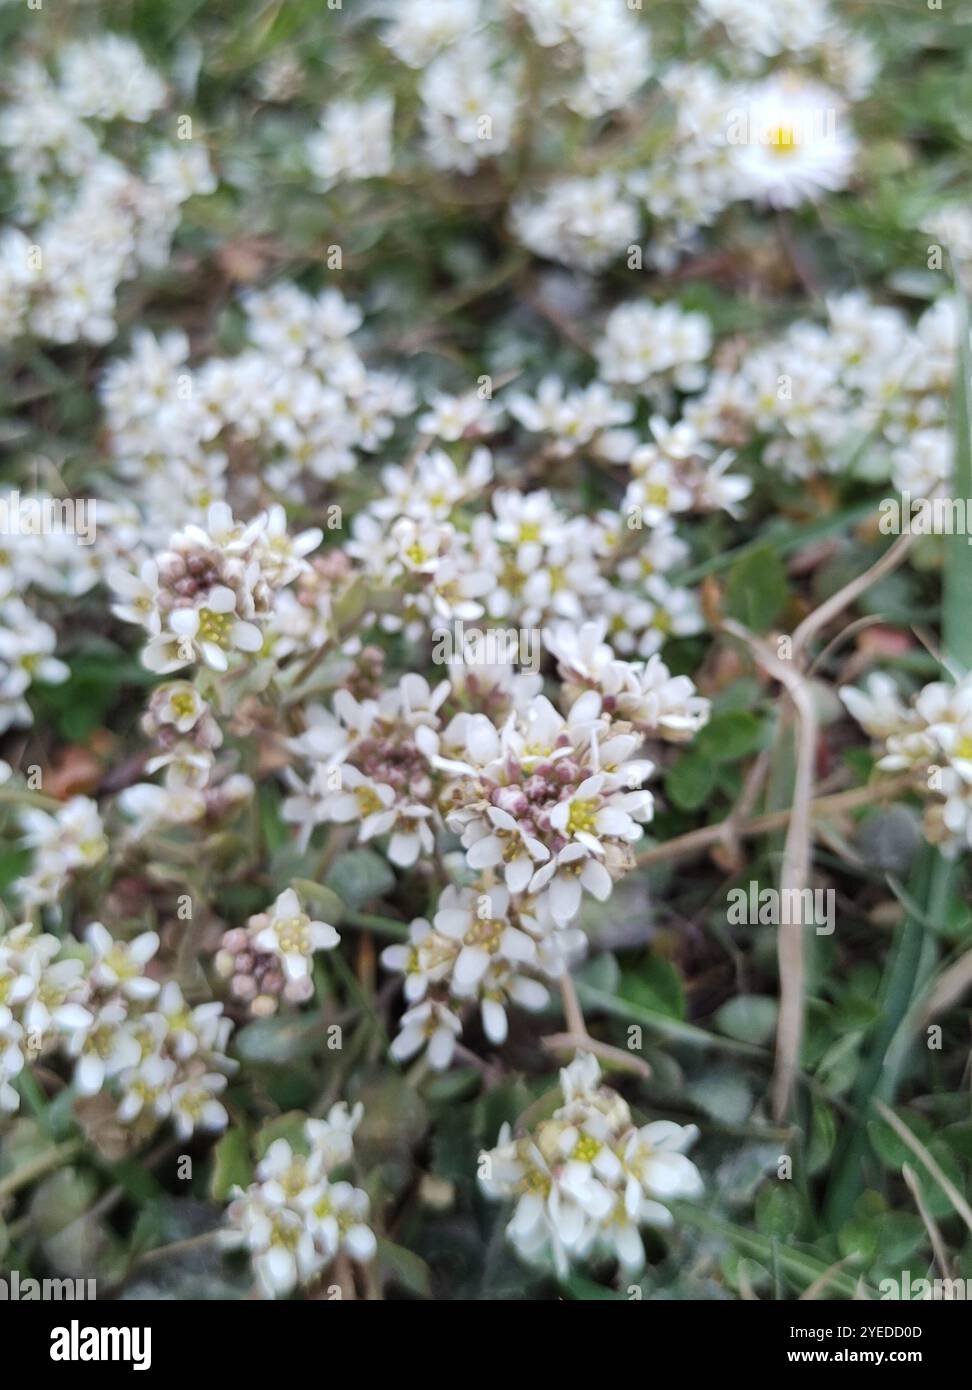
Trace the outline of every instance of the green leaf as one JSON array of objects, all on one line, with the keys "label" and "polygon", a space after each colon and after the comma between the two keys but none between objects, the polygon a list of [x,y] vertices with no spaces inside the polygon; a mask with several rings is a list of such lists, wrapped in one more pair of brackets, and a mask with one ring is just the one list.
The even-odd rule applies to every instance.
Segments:
[{"label": "green leaf", "polygon": [[703,758],[693,750],[683,755],[666,774],[665,789],[672,802],[681,810],[694,811],[703,805],[711,793],[715,779],[715,767],[711,760]]},{"label": "green leaf", "polygon": [[773,1036],[776,1026],[778,1011],[777,1001],[770,997],[751,995],[740,995],[726,1002],[714,1015],[713,1022],[720,1031],[738,1040],[755,1044],[765,1044]]},{"label": "green leaf", "polygon": [[753,1108],[753,1096],[749,1086],[743,1076],[724,1068],[717,1070],[710,1070],[687,1085],[684,1091],[694,1103],[713,1119],[725,1125],[742,1125],[749,1117]]},{"label": "green leaf", "polygon": [[[895,1130],[882,1119],[868,1121],[867,1130],[869,1139],[874,1150],[885,1165],[898,1172],[906,1163],[915,1166],[916,1162],[914,1155]],[[932,1125],[922,1116],[908,1111],[900,1113],[900,1118],[922,1143],[927,1144],[932,1135]]]},{"label": "green leaf", "polygon": [[379,1262],[394,1280],[398,1284],[406,1291],[422,1298],[432,1298],[431,1271],[425,1261],[408,1249],[379,1237],[377,1252]]},{"label": "green leaf", "polygon": [[927,1235],[923,1222],[916,1213],[905,1211],[889,1211],[882,1214],[876,1223],[878,1238],[878,1256],[890,1266],[899,1267],[912,1256],[927,1240]]},{"label": "green leaf", "polygon": [[832,1109],[822,1102],[814,1101],[807,1147],[806,1162],[808,1174],[812,1176],[821,1171],[829,1162],[836,1142],[837,1128]]},{"label": "green leaf", "polygon": [[676,967],[669,961],[660,956],[649,955],[636,967],[623,972],[618,993],[621,998],[646,1007],[679,1020],[685,1018],[685,1003],[682,979]]},{"label": "green leaf", "polygon": [[422,1086],[423,1098],[432,1103],[453,1102],[465,1099],[477,1093],[481,1083],[481,1075],[475,1067],[453,1068],[448,1071],[430,1076]]},{"label": "green leaf", "polygon": [[279,790],[271,784],[265,784],[259,788],[258,799],[259,816],[262,835],[268,853],[272,854],[286,844],[289,838],[289,832],[281,818],[279,809],[281,799]]},{"label": "green leaf", "polygon": [[759,749],[763,742],[763,725],[751,712],[743,710],[734,710],[715,714],[709,724],[699,732],[693,744],[693,749],[699,756],[721,763],[734,761],[744,757]]},{"label": "green leaf", "polygon": [[394,874],[386,860],[376,853],[367,849],[357,849],[338,855],[326,877],[326,884],[339,898],[342,902],[352,908],[359,908],[389,892],[395,883]]},{"label": "green leaf", "polygon": [[559,1283],[560,1289],[574,1301],[627,1301],[628,1296],[626,1292],[597,1284],[577,1273],[572,1273]]},{"label": "green leaf", "polygon": [[322,1042],[322,1029],[320,1019],[311,1013],[258,1019],[246,1025],[235,1035],[235,1052],[242,1061],[259,1064],[284,1065],[309,1054]]},{"label": "green leaf", "polygon": [[[679,1200],[670,1204],[678,1224],[695,1228],[709,1235],[729,1242],[738,1250],[771,1269],[776,1264],[793,1287],[802,1293],[826,1273],[831,1261],[825,1263],[795,1247],[782,1245],[765,1236],[731,1224],[688,1202]],[[857,1277],[845,1271],[834,1271],[828,1284],[828,1297],[854,1298],[857,1294]]]},{"label": "green leaf", "polygon": [[761,1189],[757,1197],[755,1211],[757,1229],[763,1234],[786,1241],[798,1236],[806,1217],[806,1203],[798,1190],[787,1180],[774,1179]]},{"label": "green leaf", "polygon": [[212,1149],[211,1194],[216,1201],[227,1201],[234,1186],[245,1188],[252,1179],[252,1165],[249,1149],[249,1138],[244,1130],[238,1128],[227,1131]]},{"label": "green leaf", "polygon": [[257,1160],[262,1159],[272,1144],[279,1139],[285,1139],[295,1153],[308,1153],[308,1147],[304,1132],[307,1116],[303,1111],[292,1111],[275,1117],[259,1129],[254,1137],[254,1148]]},{"label": "green leaf", "polygon": [[[911,1155],[909,1162],[918,1184],[922,1190],[925,1204],[932,1217],[942,1220],[955,1216],[955,1209],[949,1196],[915,1155]],[[951,1148],[940,1137],[930,1141],[927,1146],[929,1152],[956,1189],[963,1194],[969,1191],[967,1175]],[[909,1124],[913,1125],[913,1115],[909,1111]]]},{"label": "green leaf", "polygon": [[582,1005],[592,1011],[599,1010],[628,1022],[640,1024],[653,1033],[672,1041],[676,1041],[699,1047],[712,1047],[723,1051],[763,1057],[763,1050],[747,1044],[724,1038],[691,1024],[674,1019],[662,1011],[623,999],[580,982],[577,988],[578,996]]},{"label": "green leaf", "polygon": [[726,589],[726,602],[729,613],[756,633],[765,632],[781,614],[789,596],[786,569],[778,552],[768,545],[762,545],[738,558],[729,571]]},{"label": "green leaf", "polygon": [[291,885],[298,894],[306,908],[311,909],[326,922],[332,925],[340,921],[343,910],[343,904],[340,898],[332,888],[303,878],[295,878]]},{"label": "green leaf", "polygon": [[855,1217],[844,1225],[837,1234],[838,1246],[842,1258],[853,1258],[868,1266],[876,1256],[878,1247],[878,1222],[871,1216]]}]

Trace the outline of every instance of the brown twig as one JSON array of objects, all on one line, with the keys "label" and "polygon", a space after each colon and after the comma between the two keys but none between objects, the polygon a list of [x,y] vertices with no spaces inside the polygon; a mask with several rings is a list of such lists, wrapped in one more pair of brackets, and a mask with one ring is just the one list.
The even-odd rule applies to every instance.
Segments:
[{"label": "brown twig", "polygon": [[648,1064],[640,1057],[593,1038],[586,1032],[576,1033],[574,1031],[546,1036],[541,1040],[541,1044],[547,1051],[588,1052],[599,1057],[616,1069],[630,1071],[645,1079],[650,1078],[651,1070]]},{"label": "brown twig", "polygon": [[[813,822],[894,798],[911,787],[914,780],[909,771],[866,786],[818,797],[810,802],[809,809]],[[701,827],[641,852],[636,859],[639,867],[692,857],[725,840],[725,821],[715,825]],[[790,807],[749,818],[734,828],[734,834],[741,838],[751,838],[785,828],[789,823],[792,813]]]},{"label": "brown twig", "polygon": [[877,582],[895,569],[903,562],[915,539],[911,533],[902,533],[873,566],[851,581],[815,609],[798,625],[793,634],[792,659],[796,664],[812,638],[840,613]]},{"label": "brown twig", "polygon": [[[786,688],[796,717],[796,763],[792,805],[784,845],[779,889],[783,900],[802,894],[810,874],[811,810],[817,737],[817,718],[811,687],[795,662],[783,662],[765,643],[733,620],[725,620],[723,629],[743,642],[763,669]],[[780,982],[780,1003],[777,1027],[776,1065],[773,1083],[773,1111],[777,1124],[786,1122],[798,1069],[804,1026],[804,1001],[806,966],[804,934],[800,923],[781,923],[776,934]]]}]

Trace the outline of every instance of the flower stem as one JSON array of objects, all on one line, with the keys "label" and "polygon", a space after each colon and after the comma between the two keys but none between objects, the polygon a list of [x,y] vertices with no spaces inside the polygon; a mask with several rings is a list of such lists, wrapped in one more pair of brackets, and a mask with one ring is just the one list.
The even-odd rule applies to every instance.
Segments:
[{"label": "flower stem", "polygon": [[0,1199],[7,1197],[48,1172],[71,1160],[81,1149],[81,1140],[73,1139],[45,1150],[0,1180]]}]

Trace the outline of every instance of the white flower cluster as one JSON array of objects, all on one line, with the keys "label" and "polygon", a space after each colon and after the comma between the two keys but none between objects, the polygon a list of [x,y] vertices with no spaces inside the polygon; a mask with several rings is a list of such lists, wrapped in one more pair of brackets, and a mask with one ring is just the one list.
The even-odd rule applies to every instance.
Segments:
[{"label": "white flower cluster", "polygon": [[628,187],[660,225],[649,258],[664,269],[673,264],[699,228],[711,225],[727,206],[742,200],[785,209],[847,187],[853,174],[858,146],[849,125],[847,100],[839,93],[796,71],[775,72],[754,82],[727,81],[706,65],[687,63],[669,68],[661,77],[661,85],[674,110],[672,135],[647,166],[629,174]]},{"label": "white flower cluster", "polygon": [[493,475],[492,455],[484,448],[474,449],[463,473],[442,450],[418,455],[407,470],[396,465],[383,469],[384,494],[355,515],[346,551],[376,590],[393,590],[403,597],[401,611],[381,616],[381,625],[390,631],[402,628],[415,641],[444,622],[482,618],[534,628],[558,619],[578,621],[608,610],[619,651],[649,656],[671,635],[685,636],[702,630],[701,614],[694,593],[671,585],[662,575],[686,560],[687,550],[674,531],[674,519],[681,513],[725,509],[733,513],[752,486],[746,478],[726,473],[732,454],[715,452],[683,425],[672,431],[660,418],[654,421],[655,443],[641,446],[636,430],[615,427],[632,417],[628,403],[614,399],[601,383],[567,393],[555,377],[542,381],[535,396],[513,394],[508,411],[529,430],[544,433],[552,454],[565,455],[587,447],[609,462],[631,465],[632,479],[620,510],[585,517],[567,515],[546,489],[525,493],[500,486],[491,491],[491,511],[469,514],[465,504],[480,494]]},{"label": "white flower cluster", "polygon": [[235,357],[214,357],[190,368],[188,338],[181,332],[168,332],[160,340],[144,329],[134,334],[132,356],[112,363],[103,380],[102,392],[117,469],[137,494],[144,514],[161,540],[194,513],[201,522],[212,498],[225,499],[229,458],[251,460],[250,468],[234,465],[234,481],[255,496],[268,486],[289,498],[306,483],[335,478],[354,469],[357,449],[371,454],[383,447],[394,431],[396,419],[415,410],[413,388],[392,373],[368,370],[348,340],[362,323],[362,313],[334,289],[312,297],[291,284],[249,294],[244,301],[248,346]]},{"label": "white flower cluster", "polygon": [[0,733],[14,726],[29,726],[34,720],[24,695],[35,680],[55,685],[62,683],[69,677],[69,668],[53,655],[57,640],[56,630],[43,621],[21,599],[11,597],[0,604]]},{"label": "white flower cluster", "polygon": [[313,996],[312,964],[315,951],[333,949],[341,939],[334,927],[321,921],[313,920],[305,913],[296,892],[289,888],[279,895],[268,911],[256,914],[249,919],[246,928],[234,928],[225,933],[214,963],[218,973],[231,980],[231,990],[236,998],[246,1000],[254,1017],[275,1013],[280,995],[289,1003],[304,1003]]},{"label": "white flower cluster", "polygon": [[751,66],[785,53],[809,61],[815,58],[821,63],[826,76],[856,99],[867,96],[877,71],[876,56],[868,40],[850,30],[836,18],[827,0],[781,0],[770,11],[757,0],[698,0],[700,11],[714,23],[721,24],[734,44],[742,51],[740,57]]},{"label": "white flower cluster", "polygon": [[409,674],[374,698],[358,701],[346,689],[335,692],[331,709],[318,705],[307,709],[307,730],[291,746],[308,770],[305,782],[287,768],[293,791],[281,807],[284,819],[300,826],[303,843],[320,823],[357,824],[359,841],[385,839],[388,860],[405,869],[430,858],[444,828],[460,837],[468,869],[478,882],[444,889],[432,919],[412,922],[409,945],[389,947],[382,961],[405,975],[406,1012],[392,1054],[403,1060],[427,1045],[432,1066],[449,1066],[467,1003],[479,1000],[484,1030],[494,1044],[506,1039],[508,1001],[537,1010],[548,997],[537,977],[555,980],[584,948],[584,936],[574,925],[585,892],[603,902],[634,862],[632,848],[654,808],[651,793],[642,788],[654,765],[637,755],[646,738],[682,742],[706,723],[709,706],[686,677],[673,678],[657,657],[645,664],[621,661],[604,641],[604,625],[590,624],[575,644],[568,624],[546,636],[558,660],[570,703],[566,716],[538,692],[539,677],[472,666],[432,689],[421,675]]},{"label": "white flower cluster", "polygon": [[862,293],[854,292],[828,301],[828,326],[798,320],[776,341],[742,353],[738,367],[715,370],[704,391],[685,406],[684,416],[701,438],[720,444],[741,444],[758,435],[767,437],[764,459],[795,479],[849,468],[848,441],[858,450],[868,441],[871,470],[878,469],[884,444],[883,467],[900,490],[926,497],[952,472],[948,416],[958,334],[954,301],[943,297],[926,310],[913,328],[900,310],[872,303]]},{"label": "white flower cluster", "polygon": [[521,0],[508,7],[486,0],[403,0],[382,37],[401,62],[424,71],[419,85],[428,156],[434,165],[469,172],[479,160],[495,157],[505,149],[523,97],[529,94],[521,54],[510,55],[510,8],[526,18],[533,41],[545,51],[543,59],[557,76],[544,98],[591,118],[622,107],[644,84],[651,72],[649,31],[624,5],[608,0]]},{"label": "white flower cluster", "polygon": [[351,1110],[343,1103],[334,1104],[325,1119],[307,1119],[303,1132],[304,1149],[295,1149],[284,1137],[273,1140],[255,1170],[256,1181],[243,1190],[237,1187],[227,1214],[229,1225],[223,1234],[226,1248],[243,1247],[249,1252],[259,1289],[265,1298],[283,1297],[323,1274],[341,1251],[360,1263],[372,1260],[378,1243],[368,1222],[370,1204],[366,1193],[347,1182],[333,1179],[334,1171],[349,1164],[353,1155],[353,1135],[363,1113],[360,1103]]},{"label": "white flower cluster", "polygon": [[379,96],[364,102],[338,101],[329,105],[322,118],[320,130],[307,142],[307,158],[310,169],[321,186],[327,188],[340,181],[363,179],[388,175],[392,168],[392,134],[393,104],[390,98]]},{"label": "white flower cluster", "polygon": [[588,690],[563,716],[544,696],[537,696],[523,713],[514,711],[499,730],[486,715],[457,714],[437,740],[432,732],[421,741],[432,750],[432,765],[444,770],[448,778],[439,798],[447,826],[461,837],[470,869],[496,869],[512,892],[529,892],[542,919],[564,927],[578,915],[584,890],[603,902],[610,896],[614,879],[633,867],[631,844],[641,836],[640,825],[652,819],[653,797],[641,786],[653,770],[653,763],[634,757],[644,738],[604,714],[599,694]]},{"label": "white flower cluster", "polygon": [[698,390],[704,382],[705,374],[702,365],[710,356],[712,345],[711,324],[702,313],[684,313],[675,303],[656,305],[639,299],[620,305],[608,315],[602,337],[595,349],[601,373],[605,381],[628,386],[658,388],[660,380],[671,383],[678,390],[688,392]]},{"label": "white flower cluster", "polygon": [[[232,771],[232,758],[216,763],[223,733],[197,684],[210,672],[225,673],[237,662],[266,661],[269,676],[277,659],[312,637],[316,624],[315,614],[295,601],[288,607],[283,598],[286,588],[309,569],[304,556],[319,544],[323,532],[314,527],[294,537],[287,533],[284,509],[277,505],[247,524],[236,521],[226,502],[214,502],[207,508],[204,526],[191,524],[172,535],[167,549],[141,562],[136,572],[120,565],[109,569],[108,578],[118,600],[112,609],[119,618],[143,627],[148,637],[141,659],[150,670],[163,674],[195,666],[197,685],[185,680],[162,683],[154,692],[142,726],[158,743],[158,753],[146,763],[146,773],[165,772],[164,786],[145,781],[128,787],[118,797],[119,808],[132,822],[132,837],[138,840],[165,824],[184,824],[223,816],[253,795],[253,783],[247,775]],[[300,618],[294,633],[291,621],[295,611]]]},{"label": "white flower cluster", "polygon": [[34,853],[30,872],[15,882],[14,889],[26,909],[50,906],[57,903],[72,874],[98,864],[107,855],[108,845],[96,803],[86,796],[75,796],[52,811],[31,807],[20,810],[24,845]]},{"label": "white flower cluster", "polygon": [[427,1048],[428,1063],[437,1071],[449,1068],[461,1030],[466,1003],[478,1000],[483,1031],[492,1045],[501,1046],[508,1034],[507,1006],[512,1003],[531,1011],[542,1009],[548,1001],[548,991],[535,975],[553,979],[564,972],[567,957],[583,950],[582,934],[568,930],[545,930],[523,901],[512,896],[505,884],[474,888],[449,886],[441,893],[431,925],[424,917],[410,923],[408,944],[386,947],[380,958],[386,968],[403,974],[407,1008],[390,1052],[397,1061],[405,1061]]},{"label": "white flower cluster", "polygon": [[651,73],[651,48],[647,25],[638,22],[632,9],[609,0],[514,0],[515,7],[528,18],[536,43],[553,51],[554,62],[562,68],[582,67],[582,74],[579,80],[570,75],[565,94],[567,104],[582,115],[594,117],[621,107],[642,87]]},{"label": "white flower cluster", "polygon": [[287,532],[283,507],[276,507],[247,524],[236,521],[227,503],[215,502],[208,508],[205,527],[192,524],[173,534],[166,549],[141,565],[136,575],[119,568],[108,577],[121,602],[115,605],[116,616],[143,627],[150,638],[141,655],[145,666],[158,673],[169,673],[191,665],[202,665],[221,673],[240,652],[248,657],[261,652],[267,640],[266,626],[272,619],[276,592],[290,584],[308,568],[304,556],[321,544],[322,530],[314,527],[293,538]]},{"label": "white flower cluster", "polygon": [[[117,288],[144,268],[164,266],[183,202],[193,195],[211,193],[217,185],[204,147],[188,140],[172,145],[155,145],[139,173],[109,151],[116,122],[143,124],[166,102],[166,88],[132,41],[113,35],[70,44],[62,52],[59,81],[54,82],[40,64],[29,60],[14,72],[12,99],[0,118],[0,147],[6,151],[15,181],[18,218],[29,231],[9,226],[0,239],[0,342],[28,333],[61,345],[83,340],[102,345],[115,337]],[[121,136],[114,143],[126,150],[129,143]]]},{"label": "white flower cluster", "polygon": [[926,686],[905,706],[893,679],[877,671],[870,676],[865,690],[846,688],[839,693],[849,712],[873,738],[883,741],[885,750],[877,765],[883,773],[914,771],[915,789],[932,799],[926,808],[924,826],[927,839],[951,857],[972,848],[972,676],[966,676],[954,683],[935,682]]},{"label": "white flower cluster", "polygon": [[484,1192],[493,1199],[517,1201],[506,1235],[520,1256],[529,1263],[552,1263],[558,1277],[566,1277],[571,1265],[602,1254],[615,1258],[626,1275],[635,1275],[645,1263],[640,1226],[671,1226],[672,1216],[666,1202],[699,1196],[703,1189],[701,1175],[684,1153],[698,1135],[697,1128],[663,1120],[636,1127],[626,1101],[602,1083],[596,1058],[582,1053],[560,1074],[564,1104],[532,1132],[515,1139],[504,1125],[497,1148],[479,1155],[479,1178]]},{"label": "white flower cluster", "polygon": [[636,202],[616,173],[605,172],[589,177],[558,178],[536,198],[528,197],[514,205],[511,216],[512,228],[519,239],[537,255],[590,271],[601,269],[622,255],[637,241],[641,227],[641,219]]},{"label": "white flower cluster", "polygon": [[[706,29],[719,22],[743,52],[728,50],[726,64],[684,63],[653,57],[649,26],[635,8],[611,0],[403,0],[382,34],[395,56],[418,73],[415,84],[425,159],[431,167],[466,174],[529,143],[530,112],[538,110],[545,127],[620,112],[634,129],[648,124],[653,134],[634,160],[593,126],[578,166],[513,202],[510,224],[517,238],[537,255],[593,271],[636,249],[646,210],[652,221],[646,254],[653,263],[667,264],[729,205],[742,200],[786,208],[848,187],[856,164],[857,144],[848,120],[849,104],[868,95],[878,67],[870,44],[837,21],[824,0],[805,5],[788,0],[767,17],[756,0],[705,0],[694,17],[700,44]],[[389,176],[397,166],[391,93],[381,93],[359,102],[333,102],[306,148],[309,165],[327,189],[343,181]],[[671,104],[659,119],[660,93]],[[402,136],[416,124],[403,115]]]},{"label": "white flower cluster", "polygon": [[612,646],[605,641],[607,623],[603,620],[582,624],[579,629],[563,622],[545,633],[545,644],[557,660],[566,700],[576,700],[583,691],[592,690],[600,694],[604,712],[630,724],[642,735],[667,742],[680,743],[688,740],[708,722],[711,702],[696,693],[694,683],[686,676],[673,677],[658,655],[653,655],[645,662],[618,660]]},{"label": "white flower cluster", "polygon": [[70,599],[86,594],[103,579],[106,558],[118,536],[124,535],[129,508],[104,499],[85,499],[86,510],[81,514],[86,534],[79,539],[79,527],[70,525],[73,499],[57,498],[43,492],[12,489],[0,492],[0,516],[7,517],[7,530],[0,548],[0,603],[23,597],[29,589],[47,598]]},{"label": "white flower cluster", "polygon": [[471,174],[481,160],[495,158],[507,149],[512,137],[517,110],[517,99],[512,72],[499,67],[495,50],[488,40],[478,36],[465,39],[441,53],[428,65],[419,82],[426,154],[433,167]]},{"label": "white flower cluster", "polygon": [[55,936],[40,933],[28,922],[0,936],[0,1110],[13,1111],[19,1107],[19,1093],[10,1083],[29,1059],[57,1050],[74,1061],[74,1085],[80,1096],[92,1096],[106,1090],[118,1101],[117,1118],[147,1136],[168,1119],[184,1140],[198,1130],[214,1132],[226,1127],[229,1117],[219,1097],[235,1064],[224,1055],[232,1025],[218,1001],[189,1007],[174,979],[161,986],[144,971],[160,945],[156,932],[146,932],[127,942],[115,939],[101,922],[88,925],[84,946],[69,948]]}]

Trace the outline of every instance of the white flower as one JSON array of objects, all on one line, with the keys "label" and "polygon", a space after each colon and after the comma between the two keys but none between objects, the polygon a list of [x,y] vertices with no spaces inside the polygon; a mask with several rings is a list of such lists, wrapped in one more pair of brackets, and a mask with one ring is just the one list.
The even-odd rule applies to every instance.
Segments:
[{"label": "white flower", "polygon": [[119,809],[131,822],[130,837],[137,842],[164,825],[190,823],[202,817],[206,809],[205,800],[200,790],[190,787],[164,787],[144,782],[125,788],[118,796]]},{"label": "white flower", "polygon": [[604,335],[596,348],[601,374],[606,381],[643,386],[668,373],[679,388],[690,389],[701,384],[700,364],[710,355],[712,343],[711,324],[700,312],[684,313],[677,304],[656,305],[642,301],[632,301],[613,310],[606,321]]},{"label": "white flower", "polygon": [[560,1278],[566,1275],[570,1266],[604,1250],[616,1257],[625,1272],[635,1273],[645,1260],[638,1226],[672,1223],[665,1202],[676,1197],[696,1197],[702,1190],[701,1177],[682,1151],[696,1138],[695,1126],[684,1128],[668,1121],[658,1121],[638,1129],[632,1125],[630,1110],[621,1096],[601,1085],[598,1063],[590,1054],[580,1054],[560,1075],[564,1104],[530,1134],[514,1140],[505,1125],[494,1150],[480,1155],[479,1174],[482,1187],[489,1197],[517,1199],[506,1235],[524,1260],[541,1263],[551,1259]]},{"label": "white flower", "polygon": [[142,1055],[141,1047],[133,1029],[127,1026],[128,1006],[122,995],[109,1000],[98,1007],[89,1017],[87,1023],[73,1033],[69,1039],[67,1048],[69,1055],[75,1058],[74,1083],[80,1095],[94,1095],[101,1091],[106,1080],[138,1066]]},{"label": "white flower", "polygon": [[60,93],[67,104],[83,116],[109,121],[121,118],[144,123],[164,102],[166,93],[163,81],[146,63],[141,51],[133,41],[115,34],[104,34],[94,38],[69,44],[62,53]]},{"label": "white flower", "polygon": [[44,1036],[50,1027],[64,1033],[87,1027],[93,1019],[84,1004],[87,993],[83,961],[67,959],[42,966],[35,956],[32,965],[36,976],[32,995],[23,1001],[22,1018],[26,1031]]},{"label": "white flower", "polygon": [[352,1135],[362,1116],[360,1104],[351,1110],[342,1102],[330,1108],[326,1120],[309,1119],[303,1128],[309,1154],[295,1153],[286,1139],[276,1139],[256,1167],[255,1180],[244,1192],[237,1188],[227,1214],[229,1226],[221,1235],[226,1247],[242,1245],[249,1251],[261,1293],[268,1298],[284,1297],[325,1269],[342,1249],[354,1260],[365,1262],[373,1258],[378,1244],[368,1222],[370,1201],[366,1193],[346,1182],[332,1182],[328,1176],[332,1169],[351,1160],[353,1150]]},{"label": "white flower", "polygon": [[377,1243],[374,1233],[367,1224],[370,1202],[367,1193],[346,1182],[331,1182],[323,1180],[315,1185],[304,1189],[296,1199],[296,1204],[303,1214],[324,1261],[328,1262],[343,1249],[354,1259],[361,1262],[370,1261],[376,1253]]},{"label": "white flower", "polygon": [[423,68],[434,55],[457,39],[474,31],[479,18],[479,0],[399,0],[394,11],[394,20],[383,30],[382,39],[400,60],[415,68]]},{"label": "white flower", "polygon": [[538,870],[532,878],[529,891],[534,895],[544,893],[555,921],[565,924],[570,922],[580,910],[582,892],[586,891],[603,903],[610,897],[613,885],[610,875],[599,858],[583,843],[571,842]]},{"label": "white flower", "polygon": [[332,949],[339,943],[340,937],[334,927],[321,921],[313,921],[304,912],[296,892],[289,888],[280,894],[267,913],[261,915],[254,923],[257,928],[253,943],[258,949],[275,955],[279,958],[287,978],[293,981],[304,979],[310,974],[313,953],[318,950]]},{"label": "white flower", "polygon": [[119,988],[126,997],[134,1001],[145,1001],[155,997],[160,987],[158,982],[150,979],[144,973],[144,967],[156,954],[161,940],[155,931],[144,932],[129,942],[116,941],[101,922],[92,922],[87,929],[84,936],[92,951],[92,964],[90,978],[94,984],[107,988]]},{"label": "white flower", "polygon": [[304,1131],[314,1157],[327,1173],[351,1160],[353,1152],[353,1136],[363,1116],[364,1108],[360,1102],[349,1108],[346,1102],[336,1102],[329,1110],[325,1119],[311,1118],[306,1121]]},{"label": "white flower", "polygon": [[307,159],[311,171],[325,189],[344,179],[363,179],[387,175],[392,169],[392,125],[394,109],[391,96],[381,94],[362,102],[338,101],[331,103],[324,112],[320,130],[307,141]]},{"label": "white flower", "polygon": [[733,162],[750,197],[777,207],[793,207],[806,200],[816,200],[823,192],[839,190],[849,182],[856,155],[856,142],[845,126],[845,114],[840,97],[823,86],[786,74],[775,75],[750,90],[737,117],[743,119],[746,127],[737,143],[730,134],[730,149]]},{"label": "white flower", "polygon": [[463,842],[469,867],[478,870],[502,865],[507,886],[511,892],[524,892],[534,872],[536,863],[550,859],[549,850],[537,837],[529,834],[521,827],[513,816],[498,806],[491,806],[486,809],[487,824],[476,822],[469,826],[463,836]]},{"label": "white flower", "polygon": [[384,968],[404,974],[404,995],[409,1004],[415,1004],[424,998],[429,987],[450,978],[457,954],[456,943],[433,928],[426,919],[418,918],[410,922],[408,944],[395,944],[383,949],[380,958]]},{"label": "white flower", "polygon": [[130,1124],[143,1114],[151,1115],[155,1120],[163,1120],[170,1115],[172,1084],[178,1072],[173,1061],[158,1054],[150,1054],[135,1067],[123,1073],[120,1079],[122,1096],[117,1113],[118,1119],[126,1124]]},{"label": "white flower", "polygon": [[511,218],[514,232],[527,247],[540,255],[588,270],[600,269],[638,240],[640,221],[637,209],[614,174],[605,173],[588,178],[565,178],[554,181],[538,200],[514,203]]},{"label": "white flower", "polygon": [[278,504],[268,511],[265,527],[261,530],[257,539],[256,553],[263,576],[274,588],[282,588],[310,569],[304,557],[319,546],[323,536],[322,530],[318,527],[310,528],[295,536],[290,535],[287,529],[286,511]]},{"label": "white flower", "polygon": [[191,731],[208,711],[209,706],[191,683],[186,681],[171,681],[156,688],[152,703],[153,713],[160,724],[169,724],[181,735]]},{"label": "white flower", "polygon": [[15,1113],[20,1107],[20,1094],[9,1082],[22,1071],[26,1061],[20,1046],[23,1033],[21,1025],[15,1021],[11,1021],[0,1030],[0,1113]]},{"label": "white flower", "polygon": [[496,962],[504,962],[516,968],[533,963],[537,956],[536,944],[531,937],[508,920],[510,895],[506,888],[496,886],[479,892],[472,889],[458,890],[449,886],[442,894],[434,920],[436,931],[460,945],[452,970],[452,990],[459,997],[474,995],[487,972]]},{"label": "white flower", "polygon": [[[455,442],[468,435],[483,435],[496,431],[502,418],[502,411],[477,391],[470,391],[460,395],[433,394],[430,398],[430,411],[418,419],[417,426],[420,433],[450,442]],[[438,454],[439,458],[446,459],[444,455]]]},{"label": "white flower", "polygon": [[53,814],[34,808],[23,809],[19,814],[26,845],[35,851],[34,863],[30,874],[14,886],[25,898],[40,905],[55,900],[62,889],[67,874],[75,870],[90,868],[104,857],[108,848],[96,804],[87,797],[77,796],[65,803]]},{"label": "white flower", "polygon": [[299,1285],[309,1282],[325,1263],[302,1211],[268,1203],[259,1184],[253,1184],[232,1203],[227,1214],[232,1227],[222,1234],[225,1246],[242,1245],[249,1251],[260,1291],[267,1298],[285,1297]]},{"label": "white flower", "polygon": [[906,729],[910,721],[908,712],[900,697],[897,685],[892,678],[881,672],[872,672],[868,678],[865,692],[852,687],[843,687],[838,694],[851,715],[872,737],[885,739]]},{"label": "white flower", "polygon": [[229,1116],[224,1106],[217,1098],[227,1084],[227,1077],[218,1073],[200,1071],[172,1087],[171,1094],[171,1115],[177,1135],[180,1139],[188,1139],[199,1129],[209,1132],[218,1132],[226,1128],[229,1122]]},{"label": "white flower", "polygon": [[401,1062],[409,1059],[426,1047],[429,1064],[436,1070],[446,1070],[451,1062],[456,1042],[461,1032],[460,1020],[446,1007],[434,1000],[425,1000],[406,1012],[400,1020],[400,1031],[391,1044],[390,1053],[395,1060]]},{"label": "white flower", "polygon": [[[229,667],[228,653],[235,650],[251,654],[260,650],[263,644],[263,636],[256,624],[240,620],[236,613],[236,595],[227,587],[216,587],[210,591],[203,607],[186,607],[174,609],[169,616],[170,646],[174,637],[177,654],[182,656],[181,666],[200,659],[212,669],[223,672]],[[145,648],[143,659],[149,669],[163,671],[171,669],[167,661],[159,665],[157,655],[162,653],[161,639],[157,638]]]}]

